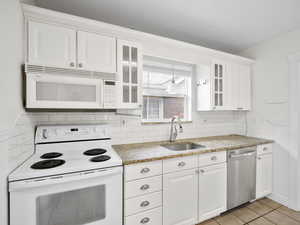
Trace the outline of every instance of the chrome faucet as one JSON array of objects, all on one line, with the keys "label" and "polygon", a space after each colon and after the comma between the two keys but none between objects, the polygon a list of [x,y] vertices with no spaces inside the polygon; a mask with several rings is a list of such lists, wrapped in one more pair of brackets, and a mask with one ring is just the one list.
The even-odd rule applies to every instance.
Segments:
[{"label": "chrome faucet", "polygon": [[[181,121],[179,117],[175,116],[173,116],[171,120],[170,137],[169,141],[172,142],[174,142],[176,140],[178,133],[178,127],[179,129],[179,133],[182,133],[183,131],[183,129]],[[177,118],[177,123],[175,123],[175,122]]]}]

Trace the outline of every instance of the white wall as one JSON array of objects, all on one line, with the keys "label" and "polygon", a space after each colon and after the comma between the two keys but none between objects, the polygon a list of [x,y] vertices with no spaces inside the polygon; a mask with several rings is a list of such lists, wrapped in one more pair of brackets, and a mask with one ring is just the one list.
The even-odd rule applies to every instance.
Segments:
[{"label": "white wall", "polygon": [[0,17],[1,24],[0,61],[1,68],[0,79],[0,101],[1,105],[0,114],[0,200],[0,224],[3,225],[7,224],[7,206],[6,177],[9,171],[8,162],[8,139],[15,122],[22,109],[21,96],[21,69],[23,50],[22,35],[23,23],[23,19],[19,1],[17,0],[0,0],[0,6],[1,10]]},{"label": "white wall", "polygon": [[251,135],[273,139],[277,142],[274,147],[274,185],[273,198],[292,207],[296,208],[293,202],[296,198],[295,194],[291,190],[295,188],[293,182],[297,177],[291,176],[291,169],[294,164],[300,164],[299,160],[292,154],[299,149],[289,149],[289,69],[288,56],[292,55],[300,51],[300,30],[296,31],[290,32],[260,44],[242,52],[241,55],[255,59],[256,63],[253,67],[253,109],[248,115],[248,134]]}]

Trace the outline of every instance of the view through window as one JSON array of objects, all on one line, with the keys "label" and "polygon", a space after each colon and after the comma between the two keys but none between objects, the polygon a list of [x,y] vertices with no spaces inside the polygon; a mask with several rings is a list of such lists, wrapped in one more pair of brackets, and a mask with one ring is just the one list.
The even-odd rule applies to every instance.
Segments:
[{"label": "view through window", "polygon": [[188,64],[150,57],[144,57],[143,76],[143,122],[168,122],[174,116],[178,116],[184,121],[191,120],[191,88],[192,66]]}]

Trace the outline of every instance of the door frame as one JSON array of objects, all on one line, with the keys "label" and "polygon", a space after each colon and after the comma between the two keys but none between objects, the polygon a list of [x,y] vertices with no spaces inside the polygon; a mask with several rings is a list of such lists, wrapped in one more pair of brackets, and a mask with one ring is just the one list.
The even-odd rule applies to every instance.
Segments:
[{"label": "door frame", "polygon": [[300,93],[300,52],[293,54],[288,56],[289,80],[289,149],[290,153],[289,166],[289,194],[288,192],[289,199],[288,206],[295,210],[300,210],[300,140],[299,136],[300,132],[300,103],[299,99]]}]

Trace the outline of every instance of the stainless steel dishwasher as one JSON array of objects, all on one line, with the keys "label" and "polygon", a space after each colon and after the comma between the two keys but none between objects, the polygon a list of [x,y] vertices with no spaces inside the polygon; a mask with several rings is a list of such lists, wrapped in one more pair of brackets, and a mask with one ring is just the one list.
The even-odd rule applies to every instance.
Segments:
[{"label": "stainless steel dishwasher", "polygon": [[227,210],[231,209],[248,202],[255,199],[256,185],[256,146],[251,148],[245,148],[233,150],[227,152],[227,156],[228,168],[227,166],[228,173],[227,194],[228,192],[227,199]]}]

